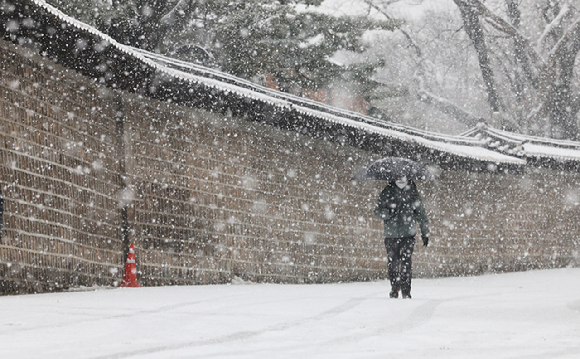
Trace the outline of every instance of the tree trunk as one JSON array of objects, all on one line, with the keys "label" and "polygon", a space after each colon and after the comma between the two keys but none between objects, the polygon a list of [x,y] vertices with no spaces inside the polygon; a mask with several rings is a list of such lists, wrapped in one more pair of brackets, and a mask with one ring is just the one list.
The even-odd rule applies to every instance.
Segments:
[{"label": "tree trunk", "polygon": [[[535,87],[537,87],[537,80],[535,77],[531,68],[529,59],[527,55],[528,51],[527,52],[522,43],[516,39],[513,39],[514,45],[514,52],[516,61],[527,81],[528,81]],[[518,29],[521,21],[521,13],[518,6],[519,2],[515,0],[506,0],[508,9],[508,15],[511,21],[514,28]]]},{"label": "tree trunk", "polygon": [[580,48],[580,17],[573,25],[571,30],[563,37],[559,41],[554,52],[556,62],[559,72],[553,80],[556,83],[553,87],[553,92],[547,107],[551,122],[554,128],[552,135],[555,137],[564,137],[570,139],[576,140],[580,139],[580,134],[576,118],[580,105],[580,95],[572,91],[572,82],[574,75],[574,67]]},{"label": "tree trunk", "polygon": [[480,15],[478,10],[470,2],[470,0],[454,0],[460,11],[464,25],[464,28],[469,37],[473,42],[478,58],[479,65],[481,70],[488,97],[488,102],[493,112],[499,112],[501,108],[499,97],[497,93],[493,70],[490,63],[488,50],[485,42],[485,38],[482,26],[479,17]]}]

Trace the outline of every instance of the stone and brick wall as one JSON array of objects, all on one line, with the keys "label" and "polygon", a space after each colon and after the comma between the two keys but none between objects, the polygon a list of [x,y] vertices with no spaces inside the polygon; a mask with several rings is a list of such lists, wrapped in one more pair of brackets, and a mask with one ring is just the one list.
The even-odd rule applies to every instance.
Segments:
[{"label": "stone and brick wall", "polygon": [[0,182],[4,196],[4,226],[0,249],[0,292],[42,291],[77,285],[108,284],[112,282],[114,271],[122,262],[120,222],[117,194],[122,185],[119,162],[115,156],[117,141],[114,111],[103,90],[93,85],[84,85],[89,81],[57,65],[33,56],[22,50],[17,51],[13,45],[2,42],[0,49]]},{"label": "stone and brick wall", "polygon": [[260,124],[151,101],[145,102],[135,96],[126,96],[124,112],[127,122],[126,133],[131,151],[127,165],[129,187],[135,197],[128,213],[137,247],[141,249],[141,268],[144,280],[151,284],[172,283],[201,283],[230,281],[232,274],[248,280],[297,283],[345,280],[365,280],[385,277],[380,240],[381,226],[368,216],[368,203],[373,202],[376,191],[369,191],[368,186],[355,186],[349,180],[358,165],[370,160],[372,154],[305,137]]},{"label": "stone and brick wall", "polygon": [[[128,242],[135,243],[139,282],[143,285],[226,283],[234,277],[261,282],[310,283],[381,279],[387,276],[381,224],[371,213],[383,183],[354,183],[349,180],[356,169],[379,155],[273,128],[264,124],[178,106],[104,88],[93,81],[6,42],[0,42],[0,181],[5,199],[4,226],[0,249],[0,293],[46,291],[81,285],[112,285],[121,278]],[[521,174],[489,174],[436,170],[435,180],[419,184],[431,221],[433,237],[430,247],[415,246],[415,276],[437,276],[558,267],[578,263],[578,174],[531,170]]]},{"label": "stone and brick wall", "polygon": [[448,276],[562,267],[580,265],[580,174],[544,169],[530,169],[521,174],[489,174],[443,171],[438,174],[437,179],[424,185],[424,200],[431,218],[434,237],[434,247],[419,253],[414,257],[418,270],[425,276]]}]

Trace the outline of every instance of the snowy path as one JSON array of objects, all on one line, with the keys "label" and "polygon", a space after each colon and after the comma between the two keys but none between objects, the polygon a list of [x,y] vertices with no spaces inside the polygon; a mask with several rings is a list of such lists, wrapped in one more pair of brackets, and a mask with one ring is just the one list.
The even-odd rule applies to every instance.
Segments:
[{"label": "snowy path", "polygon": [[331,285],[242,285],[107,289],[85,292],[0,297],[0,358],[397,358],[580,358],[580,269],[562,269],[475,277],[414,280],[413,300],[389,299],[387,282],[335,284]]}]

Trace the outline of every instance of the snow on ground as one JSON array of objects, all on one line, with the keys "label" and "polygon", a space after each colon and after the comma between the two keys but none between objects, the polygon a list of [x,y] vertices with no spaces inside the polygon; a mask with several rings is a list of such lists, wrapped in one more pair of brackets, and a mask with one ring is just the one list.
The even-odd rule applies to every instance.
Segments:
[{"label": "snow on ground", "polygon": [[564,269],[458,278],[414,279],[412,300],[389,299],[387,282],[316,285],[229,285],[104,289],[92,291],[0,297],[0,358],[322,358],[580,358],[580,268]]}]

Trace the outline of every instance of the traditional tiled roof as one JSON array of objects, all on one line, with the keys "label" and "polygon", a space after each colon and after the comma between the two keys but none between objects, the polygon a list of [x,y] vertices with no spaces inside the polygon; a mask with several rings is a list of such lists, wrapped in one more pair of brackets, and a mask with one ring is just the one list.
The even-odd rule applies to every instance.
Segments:
[{"label": "traditional tiled roof", "polygon": [[407,126],[387,122],[346,110],[341,109],[308,99],[270,89],[230,75],[194,64],[133,48],[129,48],[133,53],[137,53],[145,59],[153,61],[159,70],[176,77],[184,78],[196,83],[202,83],[223,91],[229,91],[236,92],[248,98],[259,99],[270,104],[294,109],[298,113],[340,124],[349,127],[391,138],[395,138],[432,149],[450,153],[458,156],[492,162],[516,164],[524,164],[520,159],[493,151],[481,147],[479,141],[475,141],[468,137],[451,136],[424,131]]},{"label": "traditional tiled roof", "polygon": [[482,146],[494,151],[517,157],[524,159],[529,163],[558,164],[576,167],[580,160],[580,142],[547,138],[527,135],[523,135],[496,129],[484,123],[479,123],[481,124],[461,135],[479,140]]},{"label": "traditional tiled roof", "polygon": [[[3,36],[18,44],[21,38],[31,39],[42,54],[85,75],[101,79],[107,86],[185,105],[236,114],[251,113],[259,120],[316,137],[337,141],[383,153],[401,154],[418,157],[437,163],[492,163],[500,165],[521,167],[532,157],[565,158],[570,161],[580,161],[580,143],[532,138],[496,130],[484,124],[460,136],[451,136],[424,131],[407,126],[387,122],[267,88],[237,77],[212,69],[134,48],[120,43],[96,29],[69,16],[42,0],[5,1],[0,9],[3,22],[12,25],[2,27]],[[86,46],[73,52],[80,39]],[[101,69],[104,62],[107,70]]]}]

